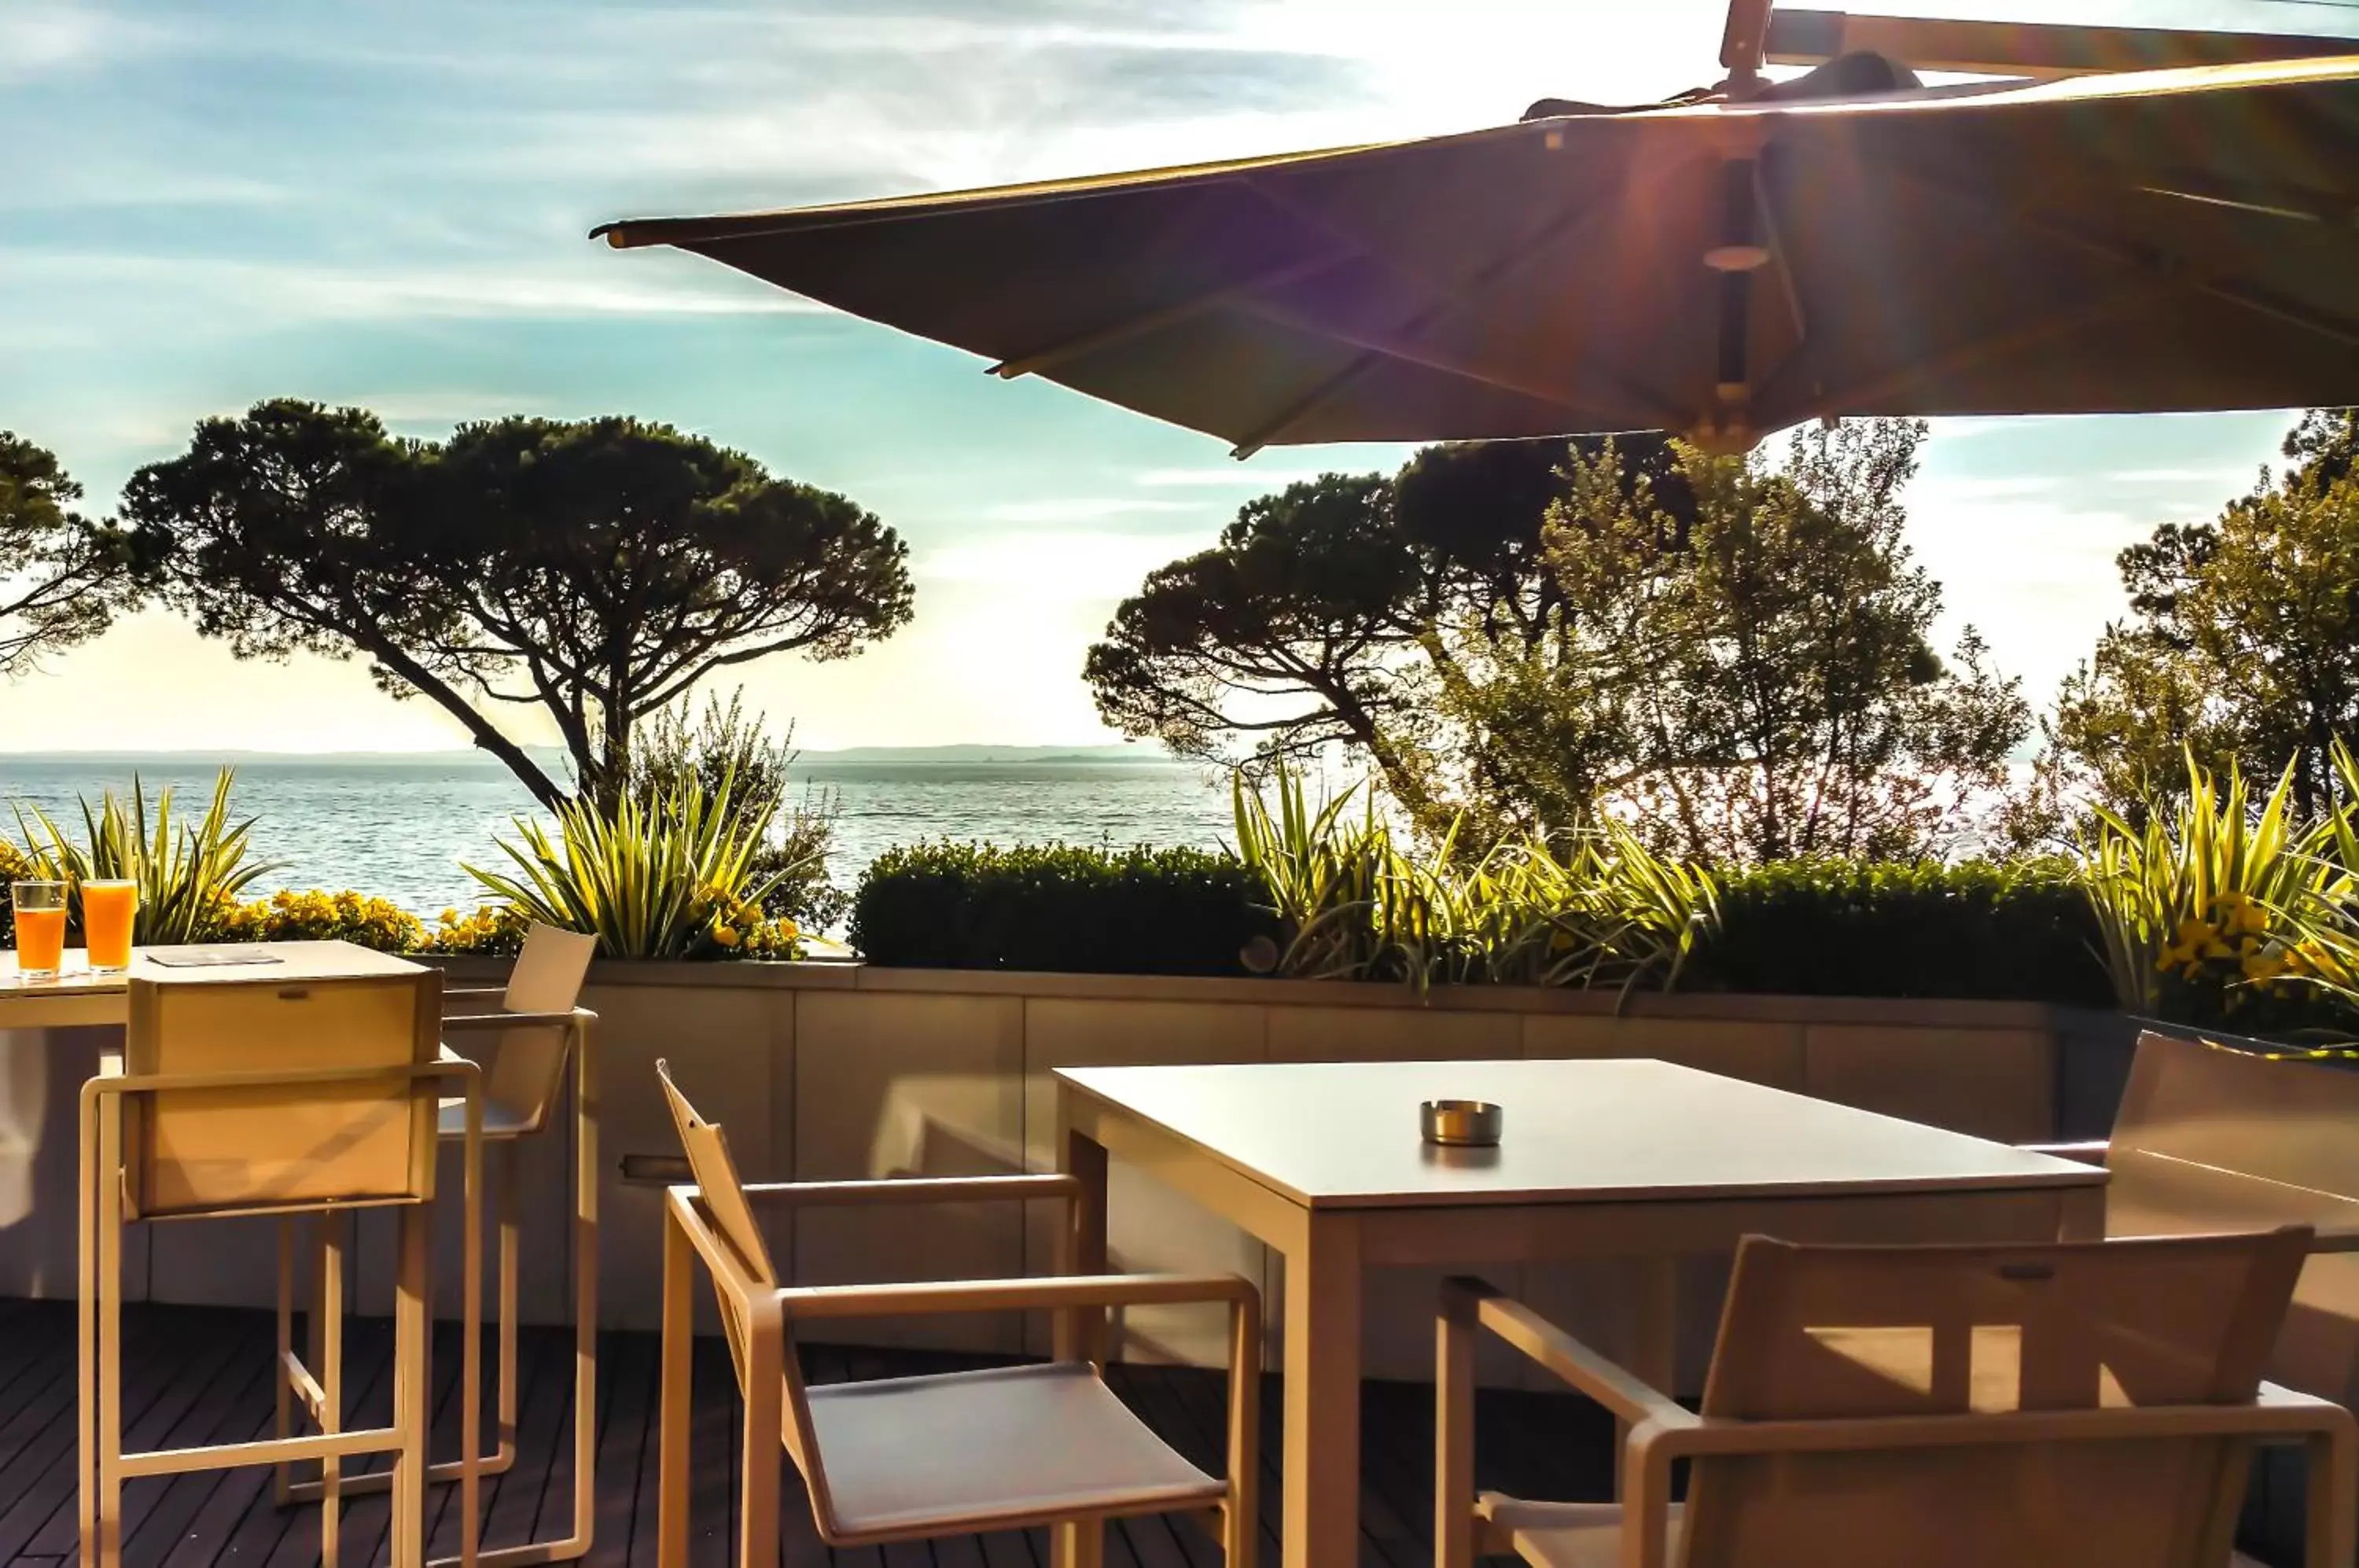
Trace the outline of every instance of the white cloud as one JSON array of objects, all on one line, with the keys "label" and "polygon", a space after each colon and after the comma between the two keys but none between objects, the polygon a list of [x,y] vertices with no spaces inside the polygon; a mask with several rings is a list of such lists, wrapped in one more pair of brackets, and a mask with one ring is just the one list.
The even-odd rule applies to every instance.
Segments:
[{"label": "white cloud", "polygon": [[2006,475],[2002,476],[1940,476],[1920,480],[1910,489],[1908,498],[1912,510],[1929,505],[1954,505],[2040,495],[2054,492],[2060,485],[2060,479],[2051,475]]},{"label": "white cloud", "polygon": [[0,279],[57,294],[86,288],[106,290],[114,300],[168,296],[183,312],[194,302],[236,310],[238,325],[248,328],[273,321],[620,316],[834,314],[828,307],[712,270],[692,281],[635,273],[601,253],[585,267],[479,263],[351,267],[305,260],[265,261],[164,255],[0,249]]},{"label": "white cloud", "polygon": [[2116,484],[2248,486],[2256,476],[2254,470],[2222,467],[2205,468],[2178,467],[2162,467],[2112,472],[2103,477]]},{"label": "white cloud", "polygon": [[1201,512],[1203,507],[1192,502],[1131,497],[1081,497],[1005,503],[985,508],[983,515],[987,520],[1017,523],[1067,523],[1084,522],[1129,515]]},{"label": "white cloud", "polygon": [[1335,469],[1279,470],[1242,463],[1217,469],[1151,469],[1134,474],[1134,481],[1142,486],[1249,489],[1258,492],[1280,490],[1292,484],[1314,480]]},{"label": "white cloud", "polygon": [[1147,572],[1180,557],[1202,550],[1209,541],[1207,532],[1132,535],[1044,530],[1000,534],[939,547],[921,556],[912,566],[913,575],[929,582],[999,588],[1027,601],[1114,600],[1136,592]]},{"label": "white cloud", "polygon": [[0,82],[27,82],[65,70],[114,57],[146,30],[91,7],[54,1],[47,5],[0,7]]}]

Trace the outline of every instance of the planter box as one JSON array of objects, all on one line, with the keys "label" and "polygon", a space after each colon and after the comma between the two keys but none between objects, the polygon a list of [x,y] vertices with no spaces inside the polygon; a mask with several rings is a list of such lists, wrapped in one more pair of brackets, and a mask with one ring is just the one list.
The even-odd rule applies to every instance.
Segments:
[{"label": "planter box", "polygon": [[[653,1325],[659,1188],[622,1177],[623,1160],[654,1170],[679,1151],[661,1102],[646,1089],[658,1055],[729,1136],[748,1179],[815,1179],[977,1173],[1045,1168],[1052,1161],[1053,1069],[1072,1064],[1648,1055],[2010,1142],[2056,1137],[2063,1040],[2090,1029],[2089,1017],[2036,1004],[1719,996],[1613,996],[1529,988],[1408,989],[1317,982],[897,970],[839,964],[599,964],[584,1000],[603,1016],[605,1317],[618,1325]],[[800,1283],[1040,1271],[1049,1266],[1052,1216],[975,1209],[890,1215],[814,1213],[773,1237]],[[1119,1165],[1111,1175],[1112,1251],[1122,1268],[1239,1270],[1261,1281],[1274,1309],[1285,1288],[1277,1262],[1256,1242]],[[1380,1376],[1430,1376],[1431,1278],[1404,1275],[1369,1307],[1370,1366]],[[1620,1340],[1614,1269],[1499,1269],[1497,1281],[1607,1341]],[[1220,1329],[1210,1314],[1136,1312],[1125,1323],[1128,1356],[1217,1362]],[[854,1324],[840,1332],[866,1342],[1044,1349],[1015,1322]],[[1688,1331],[1700,1367],[1720,1294],[1716,1267],[1698,1263]]]},{"label": "planter box", "polygon": [[[679,1150],[652,1075],[658,1057],[728,1136],[749,1181],[979,1173],[1049,1166],[1057,1066],[1158,1062],[1651,1056],[2005,1141],[2041,1139],[2110,1124],[2104,1087],[2109,1051],[2136,1035],[2121,1019],[2037,1004],[1735,996],[1606,995],[1543,989],[1403,987],[1336,983],[879,969],[849,964],[598,964],[583,1000],[601,1016],[602,1318],[615,1327],[657,1324],[661,1186]],[[1050,1215],[974,1209],[912,1214],[815,1214],[774,1234],[776,1253],[799,1283],[1044,1271],[1050,1261]],[[1260,1244],[1183,1203],[1141,1174],[1117,1167],[1111,1177],[1112,1251],[1119,1267],[1237,1270],[1261,1281],[1274,1311],[1285,1283]],[[570,1149],[554,1137],[524,1147],[527,1312],[545,1320],[563,1313],[561,1214]],[[1366,1312],[1373,1375],[1430,1377],[1432,1278],[1404,1274]],[[1497,1269],[1495,1280],[1613,1346],[1621,1337],[1614,1269]],[[1125,1355],[1217,1362],[1221,1333],[1212,1315],[1140,1311],[1125,1322]],[[1015,1322],[849,1324],[844,1336],[876,1343],[1045,1348]],[[70,1220],[54,1227],[68,1250],[13,1258],[0,1293],[62,1293],[73,1278]],[[65,1184],[41,1183],[70,1207],[74,1135],[69,1096],[48,1095],[37,1140]],[[1686,1327],[1696,1366],[1707,1350],[1719,1295],[1717,1267],[1697,1263]],[[158,1254],[157,1299],[220,1299],[221,1279],[185,1279]],[[505,976],[504,961],[453,961],[453,979],[479,984]],[[256,1305],[270,1299],[265,1270],[249,1282]],[[362,1310],[383,1290],[364,1273]]]}]

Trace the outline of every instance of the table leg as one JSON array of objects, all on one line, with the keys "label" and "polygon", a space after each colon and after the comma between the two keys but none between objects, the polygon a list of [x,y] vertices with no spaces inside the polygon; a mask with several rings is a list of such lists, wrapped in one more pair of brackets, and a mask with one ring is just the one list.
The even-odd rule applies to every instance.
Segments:
[{"label": "table leg", "polygon": [[[1080,1178],[1082,1192],[1060,1222],[1056,1267],[1065,1274],[1091,1274],[1107,1271],[1106,1214],[1107,1156],[1103,1147],[1069,1126],[1067,1091],[1060,1088],[1056,1148],[1060,1172]],[[1053,1348],[1056,1359],[1102,1361],[1105,1354],[1103,1312],[1078,1308],[1055,1314]],[[1103,1553],[1103,1523],[1093,1520],[1057,1526],[1051,1532],[1051,1568],[1101,1568]]]},{"label": "table leg", "polygon": [[[1651,1387],[1675,1399],[1679,1338],[1679,1278],[1680,1260],[1673,1257],[1651,1257],[1630,1260],[1632,1312],[1631,1370]],[[1630,1427],[1626,1421],[1617,1421],[1614,1454],[1614,1497],[1619,1500],[1624,1495],[1623,1465]]]},{"label": "table leg", "polygon": [[1281,1537],[1284,1568],[1357,1568],[1359,1531],[1361,1320],[1364,1284],[1356,1215],[1312,1214],[1299,1247],[1286,1250]]}]

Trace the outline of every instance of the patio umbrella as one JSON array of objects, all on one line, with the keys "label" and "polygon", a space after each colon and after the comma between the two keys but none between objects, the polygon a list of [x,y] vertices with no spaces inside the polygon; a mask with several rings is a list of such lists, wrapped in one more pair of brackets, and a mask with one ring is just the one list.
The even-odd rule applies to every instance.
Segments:
[{"label": "patio umbrella", "polygon": [[1516,125],[1451,136],[965,192],[734,216],[625,221],[595,231],[619,248],[664,244],[696,252],[815,299],[986,357],[1004,377],[1029,374],[1232,442],[1241,457],[1272,443],[1495,438],[1665,429],[1728,451],[1813,416],[2159,411],[2359,404],[2359,53],[2332,58],[1931,89],[1877,57],[1851,57],[1738,103],[1724,92],[1629,112],[1546,103]]}]

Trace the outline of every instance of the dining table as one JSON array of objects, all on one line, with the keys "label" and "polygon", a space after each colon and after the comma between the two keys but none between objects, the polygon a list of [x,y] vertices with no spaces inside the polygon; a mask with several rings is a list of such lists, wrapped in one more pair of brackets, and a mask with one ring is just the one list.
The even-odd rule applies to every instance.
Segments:
[{"label": "dining table", "polygon": [[[1283,1259],[1281,1541],[1285,1568],[1355,1568],[1359,1556],[1362,1306],[1368,1270],[1627,1258],[1646,1281],[1636,1371],[1662,1388],[1670,1385],[1678,1259],[1731,1253],[1749,1233],[1813,1243],[2030,1243],[2104,1236],[2104,1170],[1659,1061],[1635,1058],[1065,1068],[1057,1072],[1059,1165],[1083,1183],[1072,1246],[1077,1273],[1105,1269],[1108,1161],[1120,1160],[1263,1241]],[[1420,1104],[1441,1098],[1485,1101],[1503,1109],[1501,1138],[1492,1147],[1446,1147],[1423,1140]],[[1059,1532],[1060,1568],[1093,1568],[1102,1546],[1094,1530]],[[1094,1354],[1097,1327],[1077,1317],[1059,1325],[1060,1356]]]}]

